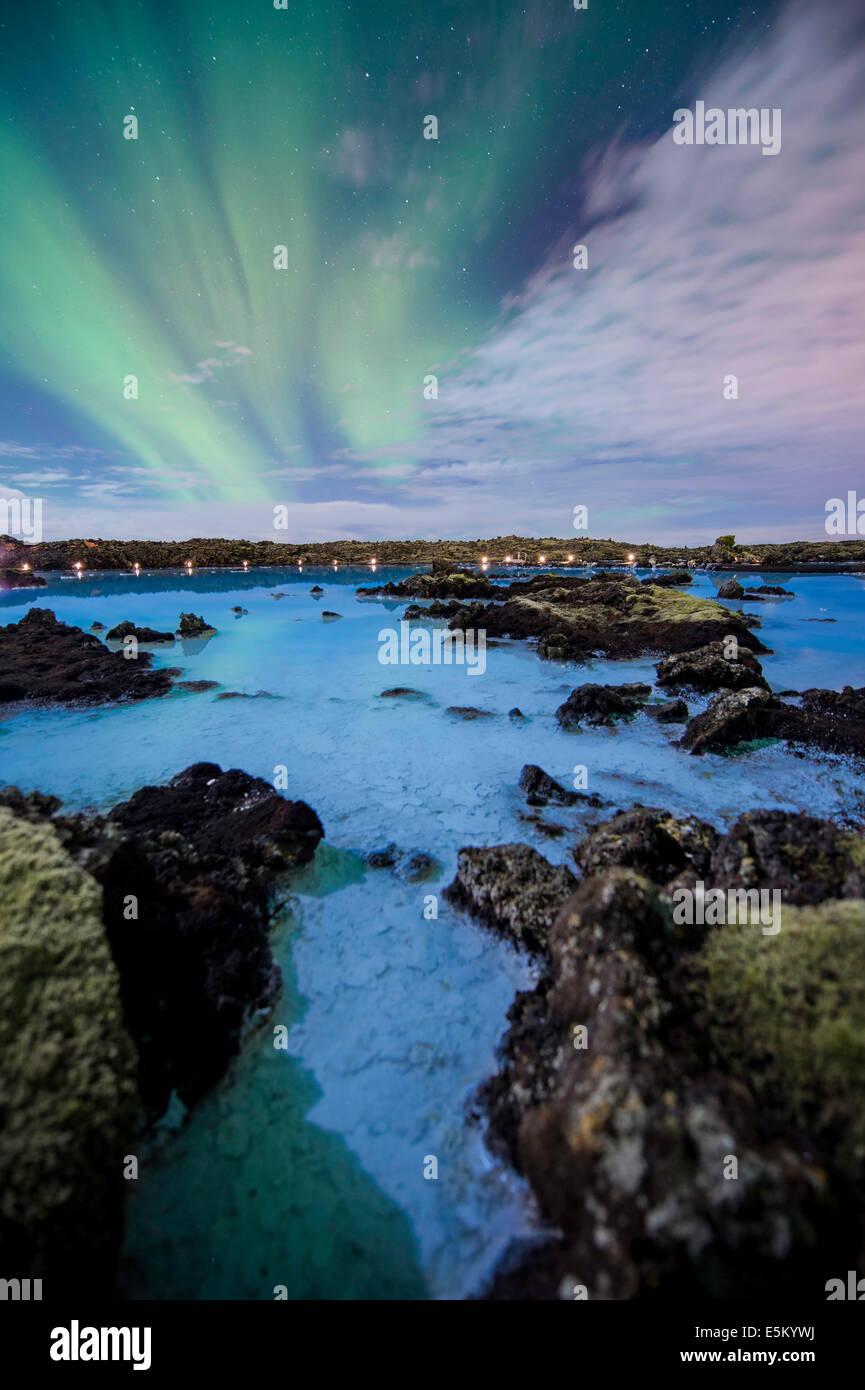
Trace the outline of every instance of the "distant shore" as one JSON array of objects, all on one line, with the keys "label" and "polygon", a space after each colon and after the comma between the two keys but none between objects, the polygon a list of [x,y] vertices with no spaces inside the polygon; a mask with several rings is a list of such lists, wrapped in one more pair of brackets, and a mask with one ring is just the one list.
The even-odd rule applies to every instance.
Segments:
[{"label": "distant shore", "polygon": [[596,565],[613,566],[632,564],[639,568],[680,566],[806,572],[865,569],[865,539],[738,545],[667,546],[602,539],[505,536],[472,541],[450,540],[359,541],[351,540],[305,543],[196,538],[179,541],[123,541],[99,539],[75,539],[27,544],[5,534],[0,537],[0,569],[31,571],[116,571],[155,570],[294,566],[370,566],[398,566],[447,562],[455,564],[519,565],[531,568]]}]

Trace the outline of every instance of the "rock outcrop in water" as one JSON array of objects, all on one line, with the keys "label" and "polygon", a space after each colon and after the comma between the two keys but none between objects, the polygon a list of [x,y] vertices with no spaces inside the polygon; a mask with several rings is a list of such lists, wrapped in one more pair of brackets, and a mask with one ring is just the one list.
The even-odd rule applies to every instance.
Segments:
[{"label": "rock outcrop in water", "polygon": [[721,752],[768,737],[781,736],[783,707],[780,701],[763,687],[751,686],[726,692],[714,698],[704,712],[695,716],[689,721],[681,740],[681,746],[690,753]]},{"label": "rock outcrop in water", "polygon": [[575,886],[575,878],[566,867],[552,865],[532,847],[524,844],[511,844],[478,849],[466,848],[459,852],[456,877],[444,891],[445,898],[458,907],[463,908],[516,943],[534,951],[544,948],[547,936],[559,906]]},{"label": "rock outcrop in water", "polygon": [[717,641],[698,648],[668,656],[656,664],[658,686],[675,690],[690,689],[707,692],[760,686],[769,689],[760,664],[752,652],[746,649],[737,651],[736,657],[726,656],[728,648],[724,642]]},{"label": "rock outcrop in water", "polygon": [[28,701],[41,703],[90,704],[140,700],[167,693],[171,686],[171,677],[164,670],[151,670],[152,657],[147,653],[139,653],[136,660],[127,660],[121,651],[111,651],[95,636],[58,621],[51,609],[33,608],[16,624],[0,626],[0,705]]},{"label": "rock outcrop in water", "polygon": [[215,634],[216,630],[201,616],[191,613],[180,613],[177,632],[182,637],[195,637]]},{"label": "rock outcrop in water", "polygon": [[616,686],[587,683],[574,689],[563,704],[556,711],[556,720],[564,729],[574,729],[585,723],[595,726],[602,725],[612,725],[623,719],[633,718],[642,708],[651,694],[651,686],[641,683],[633,683]]},{"label": "rock outcrop in water", "polygon": [[44,1278],[46,1300],[73,1290],[103,1296],[109,1293],[122,1236],[123,1158],[132,1150],[138,1130],[135,1051],[123,1019],[119,977],[104,933],[102,892],[93,878],[72,861],[52,824],[40,817],[58,806],[55,801],[39,798],[29,805],[30,820],[0,805],[0,1242],[4,1277]]},{"label": "rock outcrop in water", "polygon": [[475,626],[486,631],[487,637],[535,638],[540,655],[551,659],[585,661],[593,656],[624,657],[690,651],[734,636],[740,647],[761,653],[767,649],[750,629],[758,620],[743,618],[710,599],[697,598],[668,587],[643,584],[628,575],[600,575],[593,577],[541,575],[527,581],[518,581],[499,591],[503,601],[489,603],[475,619]]},{"label": "rock outcrop in water", "polygon": [[366,596],[378,595],[405,598],[464,600],[489,598],[497,592],[485,575],[455,568],[450,570],[434,566],[432,573],[418,573],[396,582],[390,582],[382,586],[359,588],[357,593]]},{"label": "rock outcrop in water", "polygon": [[[861,896],[865,840],[814,818],[773,811],[748,814],[724,836],[698,821],[678,821],[664,811],[635,808],[594,831],[574,852],[585,876],[538,939],[547,965],[536,988],[516,996],[499,1072],[481,1090],[492,1141],[528,1179],[554,1235],[527,1257],[506,1260],[488,1292],[493,1298],[573,1298],[580,1284],[591,1298],[799,1296],[824,1297],[825,1270],[860,1267],[863,1253],[857,1192],[865,1159],[865,1130],[860,1101],[865,1074],[865,904]],[[718,927],[680,920],[671,909],[675,886],[704,879],[706,887],[754,883],[778,889],[784,898],[782,931],[767,936],[758,923],[731,919]],[[473,850],[472,903],[519,900],[520,870],[508,892],[509,865],[499,850]],[[502,923],[488,913],[484,920],[520,940],[519,910]],[[546,887],[554,899],[564,886],[550,872]],[[542,870],[534,864],[534,892],[542,893]]]},{"label": "rock outcrop in water", "polygon": [[135,638],[137,642],[146,644],[169,643],[175,643],[175,634],[161,631],[146,627],[137,626],[129,620],[125,620],[111,629],[106,634],[105,641],[122,641],[126,638],[131,636]]},{"label": "rock outcrop in water", "polygon": [[814,689],[803,692],[798,705],[783,701],[762,687],[751,686],[715,696],[705,711],[690,719],[680,742],[683,748],[696,755],[708,752],[725,753],[762,740],[783,739],[795,745],[841,754],[865,755],[865,688],[844,687],[842,691]]},{"label": "rock outcrop in water", "polygon": [[[537,765],[527,764],[522,768],[518,786],[526,793],[527,803],[532,806],[545,806],[550,803],[562,806],[572,806],[580,802],[594,800],[587,794],[567,789]],[[592,804],[598,804],[597,798]]]}]

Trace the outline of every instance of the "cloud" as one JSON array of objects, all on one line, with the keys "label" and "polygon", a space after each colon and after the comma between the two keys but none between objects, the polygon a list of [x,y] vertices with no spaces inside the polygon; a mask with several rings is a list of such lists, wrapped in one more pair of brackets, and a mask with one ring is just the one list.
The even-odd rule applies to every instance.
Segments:
[{"label": "cloud", "polygon": [[23,444],[9,440],[0,442],[0,456],[5,457],[38,460],[74,459],[80,462],[90,459],[97,460],[122,457],[122,451],[116,450],[109,451],[77,444],[61,445],[46,443],[37,443]]},{"label": "cloud", "polygon": [[[779,521],[822,533],[825,497],[857,482],[865,420],[865,336],[865,202],[861,195],[865,141],[865,54],[847,39],[848,9],[794,5],[770,34],[701,79],[689,98],[722,107],[781,107],[784,146],[774,159],[749,146],[683,147],[673,143],[671,128],[650,146],[610,148],[587,175],[585,224],[570,228],[520,294],[511,297],[494,332],[467,361],[443,373],[421,452],[425,462],[412,484],[474,487],[496,473],[522,489],[544,487],[561,493],[562,504],[592,501],[615,522],[651,503],[694,516],[728,496],[761,533]],[[573,269],[571,248],[580,241],[588,245],[589,269]],[[739,400],[723,399],[724,378],[738,377]]]},{"label": "cloud", "polygon": [[[195,385],[216,379],[217,372],[223,369],[237,366],[246,359],[254,355],[251,349],[233,342],[215,340],[215,346],[223,350],[222,356],[210,356],[195,363],[195,370],[179,374],[169,371],[167,375],[170,383],[180,385]],[[230,402],[218,402],[222,404],[233,404]]]}]

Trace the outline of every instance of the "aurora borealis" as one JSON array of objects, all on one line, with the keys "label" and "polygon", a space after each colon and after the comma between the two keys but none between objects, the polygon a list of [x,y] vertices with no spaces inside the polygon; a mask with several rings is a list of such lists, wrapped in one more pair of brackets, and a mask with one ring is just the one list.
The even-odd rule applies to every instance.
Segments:
[{"label": "aurora borealis", "polygon": [[[584,12],[563,3],[334,4],[329,0],[194,4],[84,0],[7,16],[3,28],[0,165],[3,186],[0,381],[0,486],[45,498],[46,535],[272,535],[272,505],[290,505],[290,538],[489,535],[513,530],[568,535],[574,503],[590,506],[590,534],[706,538],[727,527],[755,539],[822,535],[823,499],[853,486],[862,426],[863,105],[865,48],[846,6],[686,3],[592,0]],[[674,109],[699,97],[784,109],[784,152],[768,161],[752,149],[676,149],[669,135]],[[737,372],[743,393],[732,410],[719,388],[725,372]],[[574,271],[570,248],[589,245],[589,270]],[[124,139],[124,117],[136,114],[139,139]],[[423,138],[426,115],[437,117],[438,140]],[[287,269],[274,269],[274,246],[287,247]],[[423,397],[428,374],[438,376],[438,399]],[[128,375],[138,378],[138,399],[123,398]]]}]

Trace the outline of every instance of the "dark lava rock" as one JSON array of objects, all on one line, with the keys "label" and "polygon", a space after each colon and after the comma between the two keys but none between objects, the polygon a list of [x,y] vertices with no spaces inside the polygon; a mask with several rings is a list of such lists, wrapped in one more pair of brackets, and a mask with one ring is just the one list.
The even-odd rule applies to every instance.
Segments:
[{"label": "dark lava rock", "polygon": [[429,698],[426,693],[409,687],[394,687],[381,692],[380,698],[398,698],[412,700],[426,700]]},{"label": "dark lava rock", "polygon": [[735,580],[728,580],[717,589],[717,598],[721,599],[736,600],[742,600],[745,596],[745,591],[743,586]]},{"label": "dark lava rock", "polygon": [[198,680],[178,681],[174,687],[175,690],[180,690],[192,693],[201,693],[218,687],[219,682],[210,680]]},{"label": "dark lava rock", "polygon": [[515,723],[528,722],[527,718],[517,706],[508,711],[508,717]]},{"label": "dark lava rock", "polygon": [[438,876],[441,871],[441,865],[433,856],[424,851],[404,852],[393,842],[389,842],[386,846],[366,853],[364,859],[368,866],[375,869],[394,869],[401,878],[408,882],[421,882]]},{"label": "dark lava rock", "polygon": [[[510,1013],[501,1072],[484,1086],[481,1097],[491,1121],[490,1139],[529,1180],[544,1219],[559,1233],[527,1261],[526,1282],[536,1298],[573,1298],[576,1284],[585,1286],[589,1299],[627,1299],[641,1294],[703,1299],[798,1291],[814,1278],[815,1241],[820,1240],[820,1264],[855,1257],[861,1236],[855,1225],[856,1197],[808,1155],[789,1107],[773,1112],[750,1090],[749,1066],[761,1082],[762,1007],[744,987],[752,957],[743,932],[741,950],[718,963],[702,955],[702,937],[673,925],[668,910],[647,878],[618,867],[586,880],[562,907],[549,933],[550,967],[535,990],[518,995]],[[490,1296],[519,1296],[519,1273],[512,1261]],[[771,991],[770,940],[757,936],[766,965],[764,988]],[[789,973],[795,980],[801,941],[789,951]],[[784,1018],[784,997],[778,996],[766,1040],[774,1034],[774,1015]],[[842,1112],[853,1114],[848,1066]],[[788,1036],[810,1016],[803,1001]],[[782,1049],[777,1071],[791,1073],[788,1049]],[[715,1019],[714,1033],[694,1021],[705,1012]],[[727,1181],[730,1156],[737,1160],[737,1181]],[[737,1019],[728,1018],[729,1006],[741,1000]]]},{"label": "dark lava rock", "polygon": [[217,700],[238,699],[282,699],[283,697],[267,691],[258,691],[251,694],[246,692],[230,691],[226,691],[220,693],[216,698]]},{"label": "dark lava rock", "polygon": [[216,630],[211,626],[200,616],[190,613],[181,613],[178,626],[178,634],[184,637],[193,637],[213,634]]},{"label": "dark lava rock", "polygon": [[444,891],[445,898],[516,943],[534,951],[544,951],[549,930],[561,904],[573,890],[576,880],[566,867],[552,865],[532,847],[524,844],[511,844],[484,848],[465,848],[459,851],[456,877]]},{"label": "dark lava rock", "polygon": [[745,591],[747,596],[760,595],[791,597],[796,596],[793,592],[777,585],[762,585],[756,588],[752,588]]},{"label": "dark lava rock", "polygon": [[820,623],[834,623],[838,621],[833,618],[826,618],[822,619],[812,618],[807,618],[802,621]]},{"label": "dark lava rock", "polygon": [[31,587],[46,587],[47,581],[42,577],[37,575],[30,571],[6,568],[0,568],[0,591]]},{"label": "dark lava rock", "polygon": [[162,786],[144,787],[105,817],[59,817],[53,822],[68,852],[102,887],[104,924],[118,970],[126,1023],[140,1053],[139,1088],[147,1114],[153,1119],[162,1113],[173,1089],[187,1106],[197,1100],[221,1076],[238,1047],[243,1025],[252,1013],[268,1006],[280,986],[280,973],[271,955],[268,933],[276,875],[309,862],[323,833],[318,817],[306,803],[287,801],[268,783],[238,770],[223,772],[216,764],[198,763]]},{"label": "dark lava rock", "polygon": [[528,804],[534,806],[544,806],[551,802],[558,805],[569,806],[587,798],[565,788],[537,765],[527,765],[523,767],[519,781],[520,788],[525,792]]},{"label": "dark lava rock", "polygon": [[316,585],[309,591],[311,595],[320,595],[324,593],[324,589],[320,586]]},{"label": "dark lava rock", "polygon": [[738,648],[735,660],[725,657],[725,644],[719,640],[694,650],[670,655],[656,664],[659,685],[667,688],[712,691],[760,686],[769,689],[758,660],[748,649]]},{"label": "dark lava rock", "polygon": [[733,635],[740,645],[759,652],[767,650],[749,629],[758,619],[735,614],[717,602],[663,586],[645,586],[629,575],[597,575],[590,579],[580,576],[538,576],[526,582],[516,581],[496,594],[505,601],[488,604],[474,624],[487,632],[487,637],[537,638],[539,655],[553,659],[583,661],[598,653],[613,657],[630,657],[687,650]]},{"label": "dark lava rock", "polygon": [[464,707],[452,706],[447,708],[446,713],[466,721],[472,721],[481,718],[492,718],[493,716],[491,712],[479,709],[475,707]]},{"label": "dark lava rock", "polygon": [[127,620],[117,625],[106,633],[106,641],[120,641],[129,636],[133,636],[139,643],[174,643],[176,636],[172,633],[162,632],[145,627],[139,627]]},{"label": "dark lava rock", "polygon": [[232,613],[237,617],[248,615],[248,610],[238,605],[236,605],[231,608]]},{"label": "dark lava rock", "polygon": [[423,882],[436,877],[440,874],[442,866],[435,857],[424,851],[417,851],[404,857],[397,866],[397,874],[407,882],[414,883]]},{"label": "dark lava rock", "polygon": [[106,625],[98,621],[94,621],[91,625],[89,630],[96,633],[101,632],[106,630]]},{"label": "dark lava rock", "polygon": [[690,719],[679,745],[697,754],[707,751],[724,752],[740,743],[766,739],[785,739],[794,744],[840,754],[865,755],[865,688],[846,687],[841,691],[814,689],[803,692],[798,706],[784,703],[764,689],[751,687],[715,697],[705,712]]},{"label": "dark lava rock", "polygon": [[613,725],[618,719],[633,717],[642,707],[644,702],[651,694],[651,686],[638,683],[631,683],[618,686],[587,684],[573,690],[566,701],[556,710],[556,717],[562,728],[572,728],[584,722],[593,725]]},{"label": "dark lava rock", "polygon": [[857,688],[846,686],[840,691],[810,688],[802,693],[799,708],[785,706],[784,734],[792,741],[820,748],[829,752],[865,754],[865,687]]},{"label": "dark lava rock", "polygon": [[684,699],[677,699],[658,704],[646,704],[643,708],[645,713],[660,723],[671,723],[688,721],[689,715],[688,707]]},{"label": "dark lava rock", "polygon": [[725,888],[777,888],[782,892],[784,904],[811,905],[830,899],[864,898],[865,894],[865,841],[861,836],[838,828],[834,823],[803,814],[772,809],[744,813],[714,846],[707,878]]},{"label": "dark lava rock", "polygon": [[625,867],[640,871],[658,885],[665,884],[691,870],[698,879],[707,876],[718,835],[712,826],[696,818],[677,819],[663,809],[635,806],[592,829],[576,846],[573,852],[575,861],[586,877],[614,867]]},{"label": "dark lava rock", "polygon": [[782,736],[778,717],[785,710],[780,701],[764,688],[754,686],[721,694],[711,701],[706,711],[692,718],[678,744],[693,754],[728,751],[739,744],[765,738]]},{"label": "dark lava rock", "polygon": [[382,848],[368,852],[364,857],[367,864],[373,868],[391,868],[395,867],[401,852],[395,842],[391,842]]},{"label": "dark lava rock", "polygon": [[111,652],[98,638],[75,627],[59,622],[51,610],[33,607],[18,623],[0,627],[0,704],[22,701],[94,704],[139,700],[166,693],[171,687],[171,679],[165,671],[151,671],[152,656],[142,652],[135,661],[127,660],[121,652]]},{"label": "dark lava rock", "polygon": [[[459,601],[455,600],[434,600],[424,605],[415,603],[406,606],[403,616],[406,620],[415,619],[450,618],[463,613],[466,606]],[[480,603],[479,607],[482,611],[484,604]]]},{"label": "dark lava rock", "polygon": [[343,616],[333,611],[323,610],[321,615],[323,621],[332,621],[340,618]]},{"label": "dark lava rock", "polygon": [[466,599],[489,599],[497,592],[486,576],[454,568],[448,574],[438,570],[432,573],[422,573],[411,575],[397,582],[391,582],[382,586],[359,588],[356,593],[367,596],[378,595],[407,598]]}]

